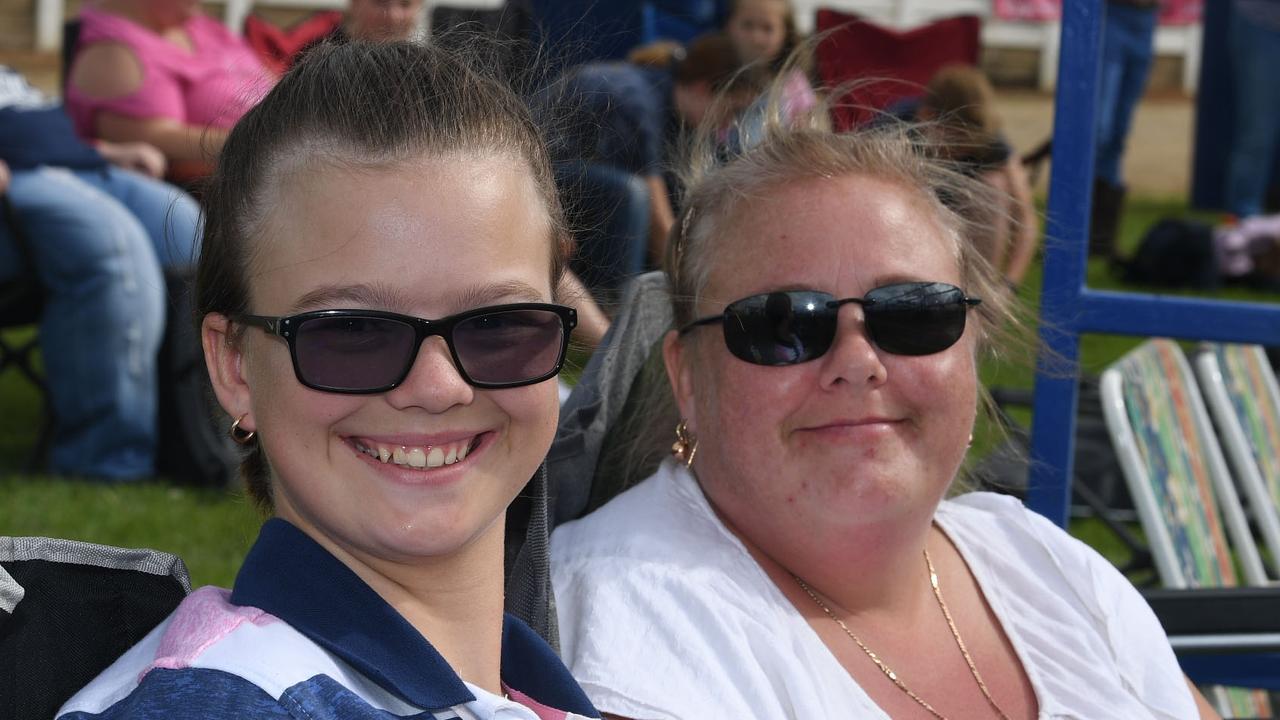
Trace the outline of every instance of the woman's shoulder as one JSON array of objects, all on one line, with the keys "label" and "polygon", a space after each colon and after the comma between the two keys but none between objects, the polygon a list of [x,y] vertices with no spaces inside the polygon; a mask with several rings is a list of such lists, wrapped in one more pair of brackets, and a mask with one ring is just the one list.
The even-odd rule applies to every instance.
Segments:
[{"label": "woman's shoulder", "polygon": [[708,553],[729,550],[737,543],[715,516],[692,475],[685,469],[669,462],[663,464],[654,474],[620,494],[595,511],[582,518],[560,525],[552,535],[552,562],[561,566],[591,562],[619,563],[634,562],[681,563],[689,557],[703,559]]},{"label": "woman's shoulder", "polygon": [[219,717],[253,716],[257,717],[288,716],[269,691],[254,680],[254,671],[243,672],[229,661],[227,644],[245,646],[244,637],[236,637],[236,631],[246,623],[250,628],[270,628],[273,619],[261,610],[234,606],[228,602],[228,590],[206,586],[189,594],[170,616],[72,698],[59,710],[59,718],[162,718],[176,715]]},{"label": "woman's shoulder", "polygon": [[191,593],[168,618],[72,698],[59,712],[59,718],[164,718],[178,716],[219,718],[248,717],[292,717],[284,706],[321,708],[342,705],[352,711],[351,717],[372,717],[386,710],[403,710],[405,704],[369,682],[349,683],[351,671],[288,623],[258,608],[233,604],[228,590],[206,586]]}]

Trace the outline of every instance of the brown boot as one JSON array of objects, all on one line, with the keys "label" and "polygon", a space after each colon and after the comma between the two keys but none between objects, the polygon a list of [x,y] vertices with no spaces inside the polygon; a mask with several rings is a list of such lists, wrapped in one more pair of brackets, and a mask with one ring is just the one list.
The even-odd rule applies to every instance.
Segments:
[{"label": "brown boot", "polygon": [[1090,257],[1105,257],[1112,260],[1117,259],[1116,244],[1119,224],[1126,192],[1124,185],[1114,185],[1097,177],[1094,183],[1088,253]]}]

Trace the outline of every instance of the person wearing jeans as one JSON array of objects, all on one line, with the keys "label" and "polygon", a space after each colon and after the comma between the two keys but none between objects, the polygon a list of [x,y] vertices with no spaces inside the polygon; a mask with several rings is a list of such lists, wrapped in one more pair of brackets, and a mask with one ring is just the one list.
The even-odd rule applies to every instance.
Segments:
[{"label": "person wearing jeans", "polygon": [[1232,8],[1229,45],[1235,86],[1233,138],[1226,176],[1225,194],[1228,211],[1241,218],[1262,214],[1268,184],[1272,181],[1280,139],[1280,85],[1273,74],[1280,63],[1280,4],[1270,0],[1237,0]]},{"label": "person wearing jeans", "polygon": [[154,473],[157,427],[156,358],[164,328],[166,299],[163,268],[181,268],[193,264],[199,243],[199,209],[193,199],[177,188],[154,179],[164,171],[163,156],[149,145],[104,143],[95,149],[78,141],[60,107],[50,104],[15,72],[0,67],[0,183],[9,216],[0,226],[0,282],[33,273],[46,293],[39,334],[55,422],[49,465],[51,472],[116,480],[144,477]]},{"label": "person wearing jeans", "polygon": [[1114,241],[1125,192],[1122,170],[1123,156],[1135,109],[1144,92],[1153,58],[1153,41],[1158,18],[1158,0],[1107,0],[1102,40],[1102,61],[1098,81],[1097,130],[1093,206],[1089,254],[1114,255]]}]

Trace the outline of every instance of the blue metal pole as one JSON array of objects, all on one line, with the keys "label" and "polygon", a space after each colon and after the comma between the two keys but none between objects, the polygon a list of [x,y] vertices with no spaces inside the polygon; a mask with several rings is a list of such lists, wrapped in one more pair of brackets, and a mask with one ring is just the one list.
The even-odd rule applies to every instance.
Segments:
[{"label": "blue metal pole", "polygon": [[1103,21],[1103,0],[1074,0],[1063,3],[1060,59],[1054,113],[1054,147],[1048,210],[1047,237],[1041,305],[1040,340],[1051,354],[1038,362],[1034,394],[1031,453],[1032,457],[1027,500],[1027,505],[1062,526],[1067,524],[1071,487],[1077,396],[1076,377],[1064,371],[1064,365],[1073,368],[1079,357],[1078,311],[1085,278],[1088,223],[1093,175],[1101,28]]}]

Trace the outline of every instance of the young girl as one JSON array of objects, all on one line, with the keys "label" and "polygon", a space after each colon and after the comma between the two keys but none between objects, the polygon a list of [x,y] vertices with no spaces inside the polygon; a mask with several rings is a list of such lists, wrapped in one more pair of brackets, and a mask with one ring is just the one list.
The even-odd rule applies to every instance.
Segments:
[{"label": "young girl", "polygon": [[735,0],[725,24],[725,31],[744,65],[757,65],[765,67],[771,75],[785,74],[782,84],[782,109],[786,117],[794,117],[810,110],[816,105],[816,97],[804,70],[794,64],[788,67],[788,59],[793,57],[800,41],[790,0]]},{"label": "young girl", "polygon": [[233,419],[230,435],[249,450],[243,469],[251,497],[275,516],[264,525],[231,590],[197,589],[163,624],[63,707],[62,717],[514,718],[533,720],[597,715],[548,645],[522,621],[504,613],[504,534],[508,506],[536,474],[551,441],[557,417],[556,382],[576,313],[553,301],[564,258],[565,232],[544,146],[527,112],[512,91],[445,50],[400,43],[317,48],[231,132],[212,183],[197,292],[205,355],[218,399]]}]

